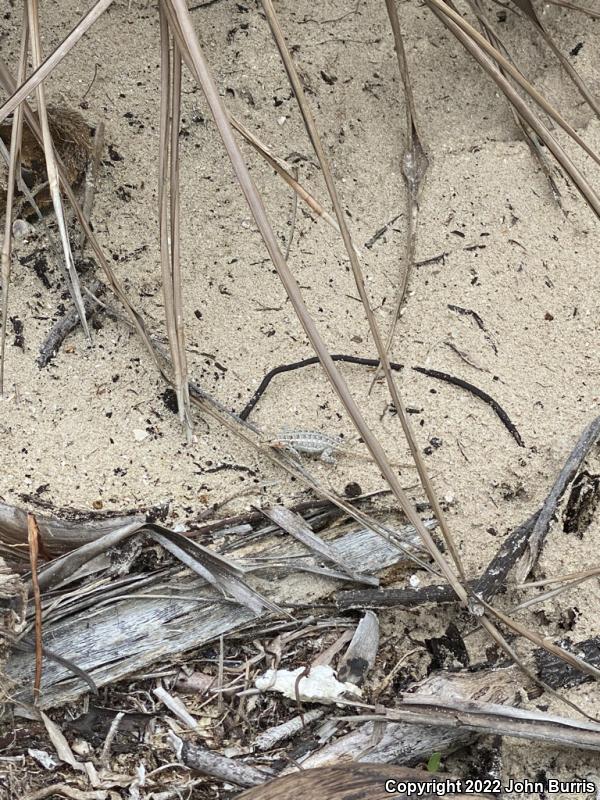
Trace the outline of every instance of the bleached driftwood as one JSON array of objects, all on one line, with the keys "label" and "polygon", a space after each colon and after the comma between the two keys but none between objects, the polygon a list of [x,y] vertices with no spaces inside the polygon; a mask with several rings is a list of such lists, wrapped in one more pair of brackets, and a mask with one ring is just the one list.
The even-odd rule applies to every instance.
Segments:
[{"label": "bleached driftwood", "polygon": [[[119,577],[107,571],[106,560],[100,557],[94,582],[83,586],[79,594],[66,598],[46,615],[44,623],[44,643],[50,650],[74,663],[90,675],[98,687],[118,680],[168,658],[176,658],[186,651],[198,647],[271,616],[267,609],[256,613],[217,593],[207,582],[178,564],[168,566],[149,574],[144,573]],[[327,595],[337,583],[331,577],[307,575],[301,570],[315,568],[315,559],[310,556],[299,557],[298,545],[290,541],[281,547],[278,572],[266,561],[259,569],[253,561],[251,577],[247,571],[245,577],[264,597],[281,605],[306,602],[308,587],[311,601]],[[403,552],[368,530],[354,530],[329,544],[356,571],[374,573],[405,559]],[[44,709],[71,701],[89,689],[86,683],[71,674],[64,665],[44,659],[40,704]],[[13,652],[6,667],[8,677],[22,687],[12,695],[17,700],[30,703],[33,680],[34,659],[31,653]],[[410,540],[414,534],[412,527],[408,526],[401,531]],[[266,547],[260,555],[268,556],[273,553],[273,547]],[[56,573],[65,580],[78,578],[79,572],[66,577]],[[85,569],[89,575],[92,566],[88,562]],[[235,563],[244,570],[243,560]],[[291,561],[285,567],[285,556]]]}]

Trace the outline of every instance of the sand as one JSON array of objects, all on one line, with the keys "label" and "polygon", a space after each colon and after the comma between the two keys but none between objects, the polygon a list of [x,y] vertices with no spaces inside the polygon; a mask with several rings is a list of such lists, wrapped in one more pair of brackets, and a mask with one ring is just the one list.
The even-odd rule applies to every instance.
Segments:
[{"label": "sand", "polygon": [[[505,101],[425,7],[403,1],[399,7],[414,84],[421,137],[431,162],[421,197],[416,266],[410,276],[408,298],[391,353],[406,366],[397,379],[438,493],[451,500],[449,520],[468,574],[478,574],[506,534],[539,506],[583,428],[598,412],[597,359],[600,229],[579,195],[559,177],[566,215],[555,205],[546,180],[519,135]],[[266,500],[297,500],[303,489],[211,420],[196,419],[194,443],[186,445],[176,418],[163,401],[165,386],[138,339],[119,321],[104,317],[89,347],[80,331],[72,336],[48,369],[39,370],[34,360],[64,298],[60,267],[47,252],[49,289],[20,258],[45,245],[39,225],[30,241],[18,243],[11,286],[10,315],[23,322],[23,347],[7,344],[6,391],[0,403],[3,462],[0,498],[15,505],[31,494],[57,507],[114,510],[168,503],[170,523],[187,523],[212,504],[244,492],[226,507],[232,513]],[[403,98],[384,4],[369,0],[355,4],[286,2],[277,7],[303,76],[363,264],[378,324],[387,332],[402,271],[407,212],[400,163],[404,138]],[[233,176],[202,94],[185,76],[181,144],[185,315],[190,373],[201,386],[233,410],[240,410],[269,369],[313,354],[282,289]],[[155,333],[164,337],[156,207],[158,147],[159,55],[156,3],[118,0],[47,82],[50,100],[81,110],[91,127],[104,120],[109,148],[101,168],[93,220],[99,239],[133,301]],[[282,157],[299,152],[299,177],[328,206],[323,182],[262,13],[252,3],[223,1],[191,12],[227,107]],[[331,352],[373,357],[375,351],[341,243],[334,232],[299,205],[289,261]],[[356,434],[318,366],[277,377],[250,417],[269,435],[286,426],[341,434],[356,448]],[[526,71],[598,152],[600,125],[530,28],[510,14],[498,25]],[[544,18],[564,53],[584,43],[571,60],[598,95],[600,22],[552,7]],[[558,637],[569,608],[578,607],[568,635],[579,640],[596,634],[600,594],[595,580],[544,604],[544,615],[521,615],[544,635]],[[504,742],[505,771],[513,777],[586,775],[595,771],[596,756]],[[394,459],[407,460],[407,449],[383,383],[368,394],[372,371],[346,364],[340,368],[370,423]],[[596,520],[582,538],[555,529],[541,560],[539,574],[556,575],[595,562]],[[293,205],[291,192],[247,146],[243,149],[283,249],[289,239]],[[317,476],[339,490],[352,480],[366,490],[382,487],[378,471],[366,462],[340,457],[336,465],[310,464]],[[410,365],[436,369],[464,378],[492,395],[507,412],[525,442],[520,448],[489,406],[464,391],[409,370]],[[48,53],[82,14],[86,3],[43,3],[44,52]],[[15,64],[20,11],[10,5],[0,22],[2,58]],[[589,683],[566,694],[594,715],[600,710],[597,687]],[[398,624],[431,626],[430,611],[383,615]],[[598,169],[567,145],[593,182]],[[469,316],[449,309],[452,305],[477,312],[485,331]],[[383,225],[397,218],[370,249],[364,246]],[[401,471],[405,486],[414,485],[414,470]],[[550,696],[542,704],[572,714]]]}]

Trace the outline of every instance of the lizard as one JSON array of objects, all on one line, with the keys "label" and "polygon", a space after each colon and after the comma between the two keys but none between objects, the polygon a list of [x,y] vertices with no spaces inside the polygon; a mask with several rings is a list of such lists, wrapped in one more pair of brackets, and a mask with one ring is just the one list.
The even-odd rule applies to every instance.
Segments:
[{"label": "lizard", "polygon": [[[266,445],[276,449],[287,450],[296,460],[301,461],[301,456],[305,455],[322,460],[323,462],[331,464],[336,463],[335,455],[352,456],[373,462],[374,460],[370,455],[359,452],[351,448],[344,447],[344,441],[341,437],[316,431],[302,430],[293,430],[284,427],[275,437],[263,440]],[[391,462],[394,466],[407,468],[414,467],[414,464]]]}]

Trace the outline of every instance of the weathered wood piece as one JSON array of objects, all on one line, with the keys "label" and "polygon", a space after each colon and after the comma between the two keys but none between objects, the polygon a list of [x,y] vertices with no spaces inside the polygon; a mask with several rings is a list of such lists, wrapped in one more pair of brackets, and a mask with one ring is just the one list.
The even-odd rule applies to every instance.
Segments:
[{"label": "weathered wood piece", "polygon": [[[432,753],[452,751],[472,741],[476,735],[472,731],[446,726],[395,721],[382,724],[369,720],[300,761],[302,766],[307,769],[334,764],[350,758],[354,761],[377,763],[395,763],[409,766],[428,759]],[[440,673],[430,676],[415,687],[420,692],[420,696],[433,696],[441,700],[460,699],[464,701],[478,699],[499,704],[515,702],[519,693],[515,669],[511,668],[474,673]]]},{"label": "weathered wood piece", "polygon": [[[592,676],[579,671],[547,651],[541,648],[533,652],[538,675],[542,681],[554,689],[566,689],[593,680]],[[557,643],[566,650],[575,654],[594,666],[600,667],[600,637],[595,637],[579,642],[564,641]]]},{"label": "weathered wood piece", "polygon": [[[142,573],[110,578],[103,586],[72,596],[45,618],[43,643],[54,652],[74,663],[90,675],[99,687],[123,678],[168,658],[176,658],[187,650],[199,647],[211,641],[269,617],[272,613],[264,609],[256,616],[251,610],[221,596],[205,580],[176,564],[149,574]],[[307,576],[302,569],[314,567],[314,559],[310,556],[298,559],[298,543],[290,542],[281,554],[290,557],[287,574],[279,576],[275,582],[268,564],[245,575],[264,597],[279,604],[305,602],[309,580],[311,600],[328,595],[336,582],[331,577]],[[353,530],[329,545],[355,571],[374,572],[392,565],[405,558],[404,554],[377,535],[367,530]],[[59,663],[44,661],[40,703],[43,709],[74,700],[89,688]],[[13,652],[7,665],[7,675],[21,685],[12,695],[17,701],[30,702],[33,677],[33,658],[27,653]],[[400,532],[409,539],[415,534],[410,525]],[[108,536],[123,537],[123,531],[118,528]],[[271,554],[271,546],[265,545],[260,553]],[[93,577],[98,579],[104,573],[101,568]],[[243,560],[235,562],[244,570]],[[65,573],[54,576],[65,580]]]},{"label": "weathered wood piece", "polygon": [[517,570],[517,580],[522,583],[536,564],[540,553],[561,499],[568,485],[574,480],[589,452],[598,442],[600,438],[600,416],[594,419],[583,431],[545,500],[534,527],[527,541],[527,550]]},{"label": "weathered wood piece", "polygon": [[371,611],[367,610],[358,625],[350,644],[341,659],[338,671],[338,679],[343,682],[350,682],[361,686],[367,674],[372,668],[376,659],[379,643],[379,622],[377,616]]}]

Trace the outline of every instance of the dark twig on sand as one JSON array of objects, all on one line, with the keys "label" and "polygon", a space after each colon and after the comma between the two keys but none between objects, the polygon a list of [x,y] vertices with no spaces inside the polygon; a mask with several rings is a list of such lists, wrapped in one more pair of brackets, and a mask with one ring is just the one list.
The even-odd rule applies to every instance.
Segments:
[{"label": "dark twig on sand", "polygon": [[[42,345],[36,362],[40,368],[44,368],[55,357],[66,337],[79,325],[79,317],[76,309],[72,309],[55,323]],[[97,297],[105,293],[107,287],[99,281],[94,281],[83,298],[83,303],[87,319],[91,320],[100,307],[90,295]]]},{"label": "dark twig on sand", "polygon": [[435,378],[467,390],[472,394],[478,397],[491,406],[494,411],[520,447],[524,447],[524,443],[522,437],[504,410],[497,401],[484,391],[470,383],[460,378],[435,370],[419,367],[412,367],[413,371],[423,374],[429,377]]},{"label": "dark twig on sand", "polygon": [[575,478],[590,450],[600,440],[600,416],[592,421],[584,430],[572,451],[546,499],[543,505],[527,543],[527,553],[519,567],[518,574],[519,583],[524,580],[535,565],[547,534],[550,528],[550,524],[556,513],[558,505],[567,487]]},{"label": "dark twig on sand", "polygon": [[[520,447],[524,447],[524,443],[516,427],[507,414],[497,401],[484,391],[464,380],[442,372],[421,367],[412,367],[412,370],[424,375],[441,380],[464,389],[489,404]],[[267,373],[250,399],[238,415],[242,420],[246,420],[273,378],[280,374],[319,363],[315,356],[300,361],[278,366]],[[372,367],[378,367],[380,360],[341,354],[333,354],[331,360]],[[395,371],[401,371],[405,365],[395,362],[390,362],[390,368]]]}]

